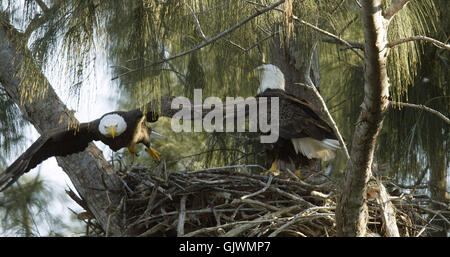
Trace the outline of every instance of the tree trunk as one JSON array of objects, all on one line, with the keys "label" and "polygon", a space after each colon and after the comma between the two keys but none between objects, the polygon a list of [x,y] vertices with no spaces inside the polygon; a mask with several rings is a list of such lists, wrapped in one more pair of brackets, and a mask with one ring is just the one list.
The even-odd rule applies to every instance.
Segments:
[{"label": "tree trunk", "polygon": [[[18,105],[25,118],[32,123],[39,133],[58,127],[67,126],[69,120],[74,121],[65,105],[61,101],[53,90],[48,81],[32,58],[30,52],[27,48],[27,39],[10,25],[0,23],[0,83],[14,102]],[[79,194],[87,203],[90,210],[108,234],[121,235],[120,219],[113,214],[120,200],[121,185],[119,179],[102,155],[101,151],[91,143],[85,151],[65,157],[58,157],[57,161],[70,178]],[[63,117],[62,122],[58,121]],[[30,95],[34,96],[28,99]]]},{"label": "tree trunk", "polygon": [[386,68],[387,50],[387,31],[388,21],[382,16],[381,0],[366,0],[362,2],[362,17],[365,41],[365,82],[364,87],[365,97],[361,106],[361,110],[355,130],[352,143],[351,158],[347,165],[342,193],[340,197],[336,211],[336,216],[338,236],[365,236],[368,217],[368,211],[366,201],[366,186],[371,174],[371,169],[376,141],[377,136],[382,127],[383,119],[388,108],[389,85]]},{"label": "tree trunk", "polygon": [[[448,162],[446,157],[446,153],[444,149],[440,151],[433,156],[429,156],[430,162],[430,169],[431,171],[429,183],[429,187],[431,195],[431,199],[436,202],[431,202],[431,209],[437,211],[448,210],[444,205],[449,203],[448,194],[447,181],[447,172]],[[449,230],[448,222],[447,224],[442,218],[437,216],[434,219],[432,223],[443,229],[436,231],[431,232],[432,236],[442,237],[446,237]],[[450,215],[447,215],[448,218]]]}]

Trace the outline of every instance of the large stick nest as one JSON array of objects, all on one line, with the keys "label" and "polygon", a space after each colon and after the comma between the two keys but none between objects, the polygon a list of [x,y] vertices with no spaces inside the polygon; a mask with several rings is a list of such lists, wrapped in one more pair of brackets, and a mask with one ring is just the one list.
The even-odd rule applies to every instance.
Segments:
[{"label": "large stick nest", "polygon": [[[230,169],[210,169],[187,172],[168,172],[164,171],[152,172],[147,168],[141,167],[124,173],[120,172],[126,193],[116,210],[120,210],[120,216],[123,221],[125,235],[150,236],[261,236],[336,236],[335,208],[338,194],[334,184],[329,181],[319,184],[308,183],[298,178],[293,173],[288,173],[289,177],[266,175],[257,175],[234,171]],[[417,236],[424,235],[424,229],[433,227],[423,217],[423,213],[411,197],[403,196],[394,201],[397,223],[401,236]],[[368,200],[369,212],[368,235],[385,236],[385,231],[380,206],[376,199]]]}]

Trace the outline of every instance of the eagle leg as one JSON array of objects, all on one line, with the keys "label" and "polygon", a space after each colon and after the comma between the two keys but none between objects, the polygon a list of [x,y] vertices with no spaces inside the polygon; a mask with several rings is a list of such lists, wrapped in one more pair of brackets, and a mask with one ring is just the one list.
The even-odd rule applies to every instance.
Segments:
[{"label": "eagle leg", "polygon": [[144,150],[149,154],[152,159],[153,160],[159,162],[160,162],[160,153],[158,151],[151,147],[149,147]]},{"label": "eagle leg", "polygon": [[272,164],[270,169],[266,171],[261,173],[261,175],[267,175],[268,173],[272,173],[273,175],[278,176],[281,172],[281,171],[277,169],[277,161],[279,160],[275,159]]},{"label": "eagle leg", "polygon": [[136,156],[138,156],[138,152],[135,146],[136,145],[129,145],[131,146],[127,147],[128,152],[129,152],[135,155]]}]

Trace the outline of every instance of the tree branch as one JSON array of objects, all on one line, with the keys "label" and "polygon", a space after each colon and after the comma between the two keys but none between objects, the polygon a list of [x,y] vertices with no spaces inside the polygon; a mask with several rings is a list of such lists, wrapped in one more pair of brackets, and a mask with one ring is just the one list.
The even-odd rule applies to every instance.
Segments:
[{"label": "tree branch", "polygon": [[338,41],[347,46],[351,50],[359,57],[363,60],[364,60],[364,56],[357,51],[349,42],[343,39],[339,36],[333,34],[309,23],[303,20],[302,20],[295,16],[293,16],[293,19],[300,23],[309,27],[321,33]]},{"label": "tree branch", "polygon": [[346,156],[347,160],[350,160],[350,156],[348,152],[347,148],[343,139],[336,124],[327,107],[325,102],[320,94],[317,89],[310,77],[311,66],[313,61],[315,50],[317,46],[317,41],[316,41],[313,46],[311,50],[311,53],[310,57],[307,62],[305,72],[305,82],[308,84],[299,83],[295,83],[301,85],[302,85],[313,91],[313,92],[319,101],[322,106],[323,111],[326,115],[330,121],[332,126],[331,126],[339,141],[343,149]]},{"label": "tree branch", "polygon": [[36,14],[29,24],[25,30],[24,35],[27,40],[33,32],[47,22],[49,19],[54,10],[57,10],[61,5],[61,1],[53,5],[52,7],[48,8],[42,0],[36,0],[36,2],[42,10],[43,11],[43,15],[39,14]]},{"label": "tree branch", "polygon": [[[347,41],[351,46],[347,46],[340,49],[340,50],[355,49],[355,48],[364,51],[364,44],[362,43],[357,42]],[[323,42],[335,44],[343,44],[342,42],[333,38],[325,38],[325,37],[320,40]]]},{"label": "tree branch", "polygon": [[331,126],[337,137],[344,151],[347,160],[350,160],[350,156],[348,150],[341,134],[340,133],[338,128],[327,107],[325,102],[318,91],[317,90],[315,86],[302,83],[294,83],[300,85],[301,85],[311,90],[315,94],[322,106],[322,108],[324,112],[330,121],[331,122]]},{"label": "tree branch", "polygon": [[384,18],[389,21],[402,9],[408,4],[410,0],[393,0],[391,4],[384,15]]},{"label": "tree branch", "polygon": [[256,17],[269,11],[280,5],[285,2],[285,0],[281,0],[260,10],[258,10],[252,15],[244,19],[238,23],[226,30],[207,40],[203,43],[195,47],[183,52],[161,60],[150,64],[138,69],[135,69],[124,73],[114,77],[111,80],[117,79],[123,76],[139,70],[147,68],[152,66],[161,64],[186,55],[198,50],[209,45],[213,43],[219,39],[227,35],[243,25]]},{"label": "tree branch", "polygon": [[412,41],[416,41],[420,40],[429,42],[436,46],[437,47],[443,49],[450,50],[450,44],[448,44],[444,43],[432,38],[424,36],[419,36],[413,36],[406,38],[399,39],[388,43],[388,47],[391,48],[400,44]]},{"label": "tree branch", "polygon": [[401,109],[401,107],[411,108],[426,111],[435,115],[450,125],[450,119],[438,111],[423,105],[420,105],[407,103],[391,101],[389,102],[389,106],[393,108],[396,107],[398,108],[396,109]]},{"label": "tree branch", "polygon": [[39,6],[44,13],[48,11],[49,9],[45,3],[41,0],[35,0],[35,1]]}]

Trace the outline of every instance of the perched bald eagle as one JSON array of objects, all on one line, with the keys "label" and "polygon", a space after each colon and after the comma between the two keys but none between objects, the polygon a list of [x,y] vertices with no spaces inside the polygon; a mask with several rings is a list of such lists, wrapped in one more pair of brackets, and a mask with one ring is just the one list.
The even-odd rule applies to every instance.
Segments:
[{"label": "perched bald eagle", "polygon": [[313,105],[305,100],[299,99],[292,95],[285,92],[285,82],[284,75],[278,67],[270,64],[266,64],[258,67],[260,83],[257,93],[257,97],[279,97],[279,137],[277,142],[270,144],[265,144],[266,151],[269,157],[273,160],[272,165],[269,171],[277,172],[277,161],[281,160],[287,163],[291,163],[295,164],[297,169],[296,173],[299,175],[300,167],[307,165],[310,160],[316,158],[326,161],[334,158],[336,150],[340,149],[339,141],[331,128],[324,119],[320,117],[319,113]]},{"label": "perched bald eagle", "polygon": [[118,111],[105,114],[100,118],[90,122],[85,123],[81,123],[78,127],[69,129],[65,128],[59,128],[49,131],[41,136],[15,161],[0,175],[0,191],[4,190],[14,183],[20,176],[29,171],[51,156],[65,156],[83,151],[92,140],[100,141],[109,146],[114,152],[126,146],[131,153],[136,154],[135,144],[142,143],[147,147],[145,151],[150,155],[153,160],[159,161],[159,153],[150,146],[150,137],[156,138],[161,137],[158,133],[153,132],[151,128],[146,126],[145,121],[154,122],[159,118],[152,112],[143,113],[139,108],[128,112]]}]

